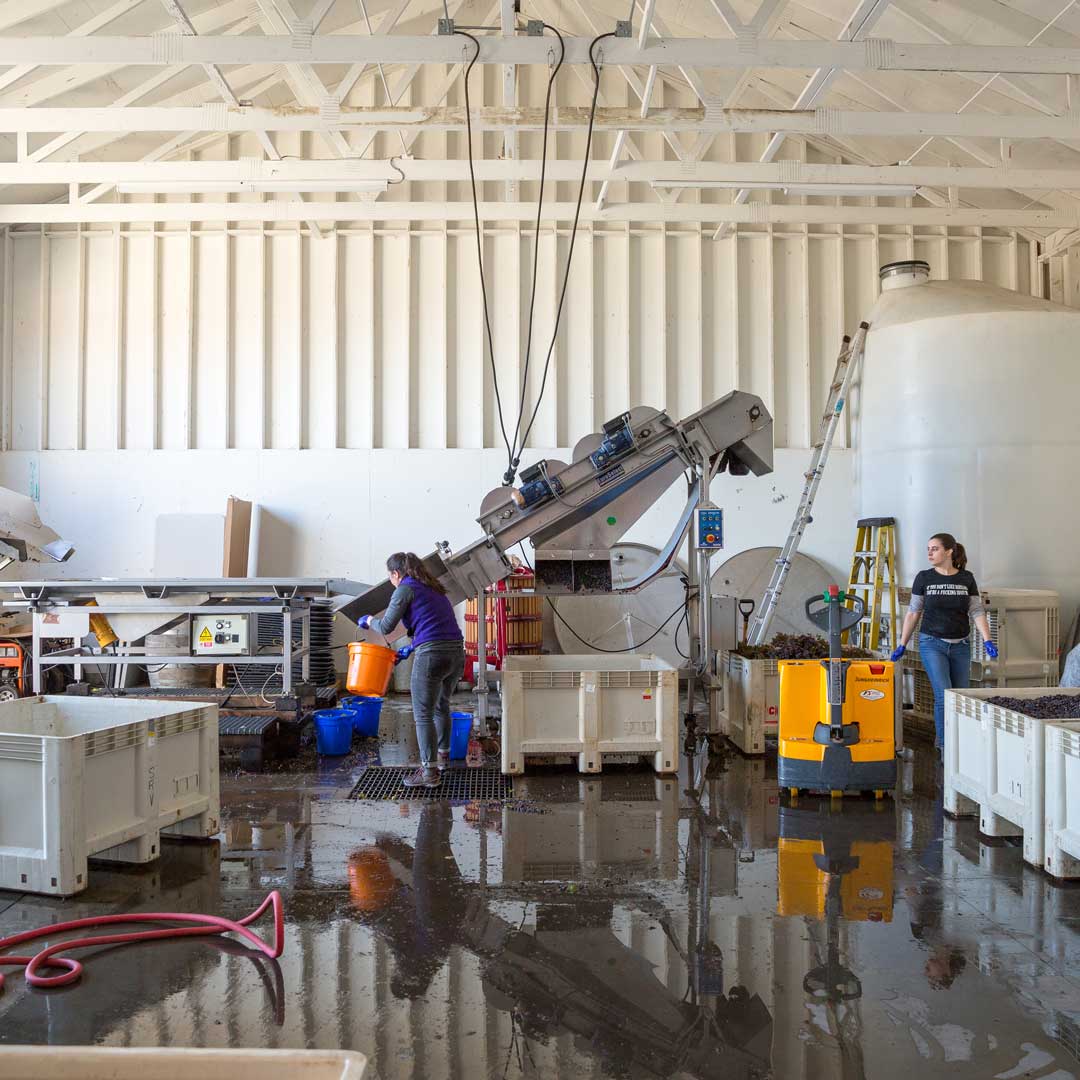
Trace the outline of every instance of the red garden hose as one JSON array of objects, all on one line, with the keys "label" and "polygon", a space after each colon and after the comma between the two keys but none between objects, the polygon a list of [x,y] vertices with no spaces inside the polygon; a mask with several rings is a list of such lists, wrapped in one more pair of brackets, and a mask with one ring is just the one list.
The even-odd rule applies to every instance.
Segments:
[{"label": "red garden hose", "polygon": [[[284,949],[284,925],[282,900],[279,891],[273,890],[255,911],[238,921],[216,916],[186,913],[138,913],[101,916],[54,924],[0,939],[0,966],[23,966],[27,984],[40,988],[54,988],[77,982],[83,974],[81,962],[56,954],[76,949],[153,940],[235,933],[245,938],[257,949],[272,959],[279,957]],[[123,924],[158,923],[162,922],[195,924],[180,927],[79,938],[50,945],[32,956],[2,955],[5,951],[25,942],[87,928]],[[272,905],[274,918],[274,941],[271,946],[248,928]],[[52,976],[37,974],[42,967],[63,968],[63,973]],[[0,973],[0,991],[5,977]]]}]

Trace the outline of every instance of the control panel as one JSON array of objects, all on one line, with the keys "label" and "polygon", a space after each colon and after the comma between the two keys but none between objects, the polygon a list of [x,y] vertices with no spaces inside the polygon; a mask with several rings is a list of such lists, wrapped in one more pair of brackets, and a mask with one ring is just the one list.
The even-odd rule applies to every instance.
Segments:
[{"label": "control panel", "polygon": [[193,615],[191,621],[191,655],[249,655],[249,615]]},{"label": "control panel", "polygon": [[694,512],[693,531],[693,544],[696,549],[710,551],[723,549],[723,511],[720,507],[698,507]]}]

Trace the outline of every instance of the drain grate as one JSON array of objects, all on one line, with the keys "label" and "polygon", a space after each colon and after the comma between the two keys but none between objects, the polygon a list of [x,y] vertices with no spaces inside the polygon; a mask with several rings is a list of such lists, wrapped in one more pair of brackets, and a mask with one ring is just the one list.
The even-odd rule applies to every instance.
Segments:
[{"label": "drain grate", "polygon": [[404,777],[415,771],[415,767],[399,766],[369,766],[360,775],[349,797],[356,800],[391,801],[431,799],[501,801],[513,797],[513,777],[503,775],[496,767],[467,768],[449,768],[444,771],[442,783],[436,788],[405,788],[402,783]]}]

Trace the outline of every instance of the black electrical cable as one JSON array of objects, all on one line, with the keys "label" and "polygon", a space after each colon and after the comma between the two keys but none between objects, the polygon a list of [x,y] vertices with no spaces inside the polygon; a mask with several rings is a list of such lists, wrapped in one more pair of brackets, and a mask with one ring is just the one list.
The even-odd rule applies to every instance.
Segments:
[{"label": "black electrical cable", "polygon": [[661,633],[675,616],[686,610],[685,602],[681,603],[659,626],[651,635],[642,641],[625,648],[609,649],[601,647],[587,640],[574,630],[561,614],[557,610],[549,598],[545,598],[555,616],[577,640],[601,653],[618,654],[636,651],[649,643]]},{"label": "black electrical cable", "polygon": [[[578,641],[592,649],[605,654],[619,654],[633,652],[648,644],[658,636],[672,619],[681,612],[687,613],[687,604],[685,600],[668,616],[664,620],[648,638],[625,648],[613,649],[604,648],[588,640],[578,633],[556,609],[550,597],[546,596],[544,598],[554,615]],[[529,569],[533,569],[525,552],[523,542],[519,542],[518,546]]]},{"label": "black electrical cable", "polygon": [[463,30],[455,30],[455,34],[466,38],[474,44],[475,50],[467,66],[464,77],[464,88],[468,151],[468,160],[474,215],[477,257],[488,353],[501,434],[508,454],[508,474],[513,479],[513,451],[506,431],[493,349],[493,341],[484,273],[482,250],[482,237],[479,214],[477,190],[472,145],[471,107],[469,85],[470,75],[480,53],[480,44],[477,38]]},{"label": "black electrical cable", "polygon": [[546,386],[551,359],[556,344],[567,291],[581,208],[587,177],[600,84],[600,70],[595,58],[595,48],[604,38],[615,37],[615,33],[607,33],[593,38],[589,50],[589,57],[594,75],[594,89],[591,104],[581,178],[569,243],[566,267],[551,340],[546,356],[540,388],[529,423],[521,440],[522,449],[526,444],[537,416]]},{"label": "black electrical cable", "polygon": [[683,652],[679,645],[679,632],[685,626],[689,635],[689,629],[688,606],[684,608],[683,618],[676,627],[674,638],[674,648],[682,659],[689,661],[690,658],[688,654]]},{"label": "black electrical cable", "polygon": [[515,427],[511,467],[516,472],[524,446],[518,446],[525,404],[531,355],[536,294],[541,221],[546,175],[546,166],[552,91],[556,77],[565,59],[565,44],[562,34],[555,28],[543,22],[544,29],[552,31],[559,40],[560,56],[549,78],[546,91],[540,179],[535,228],[531,291],[529,309],[525,359],[523,369],[517,420]]}]

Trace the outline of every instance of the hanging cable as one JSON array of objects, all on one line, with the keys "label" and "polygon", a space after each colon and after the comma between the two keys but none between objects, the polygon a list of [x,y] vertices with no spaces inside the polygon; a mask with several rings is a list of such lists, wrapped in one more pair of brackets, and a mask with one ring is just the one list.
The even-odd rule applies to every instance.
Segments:
[{"label": "hanging cable", "polygon": [[551,359],[556,344],[567,291],[572,261],[589,164],[600,85],[600,70],[595,54],[597,45],[606,38],[615,37],[615,33],[605,33],[594,38],[590,45],[589,56],[594,76],[594,89],[590,109],[586,145],[573,223],[570,236],[566,266],[550,344],[546,356],[540,388],[529,422],[521,441],[522,449],[526,444],[537,416],[546,386]]},{"label": "hanging cable", "polygon": [[480,42],[473,35],[461,30],[455,30],[455,34],[466,38],[473,43],[475,49],[464,74],[464,89],[467,136],[468,160],[474,216],[477,258],[485,326],[486,340],[500,429],[508,458],[508,464],[506,484],[511,483],[513,478],[513,451],[506,431],[494,355],[491,325],[484,273],[482,246],[483,246],[472,144],[471,106],[469,85],[471,73],[480,53]]},{"label": "hanging cable", "polygon": [[[552,92],[556,78],[565,58],[565,44],[562,34],[555,28],[543,22],[544,30],[553,32],[559,41],[560,55],[548,80],[545,102],[540,179],[535,226],[531,292],[529,308],[525,358],[521,382],[521,388],[516,425],[515,425],[511,466],[515,474],[520,461],[520,454],[524,447],[518,445],[525,404],[531,355],[537,283],[541,220],[546,176],[546,167]],[[557,233],[556,229],[556,258],[557,254]]]},{"label": "hanging cable", "polygon": [[[688,612],[686,599],[663,620],[650,636],[643,640],[625,648],[611,649],[602,647],[590,641],[577,632],[558,611],[549,596],[544,597],[553,614],[579,642],[598,652],[608,654],[622,654],[636,651],[649,643],[659,636],[676,615]],[[518,543],[524,560],[529,569],[533,570],[526,553],[523,542]]]}]

